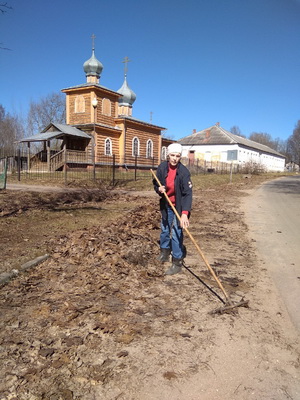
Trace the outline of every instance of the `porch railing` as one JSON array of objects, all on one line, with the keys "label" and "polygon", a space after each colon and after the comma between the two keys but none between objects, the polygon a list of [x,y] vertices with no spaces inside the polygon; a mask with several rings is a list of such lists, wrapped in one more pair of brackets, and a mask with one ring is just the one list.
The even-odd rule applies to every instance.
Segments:
[{"label": "porch railing", "polygon": [[63,166],[65,162],[65,152],[66,151],[62,150],[50,157],[50,171],[55,171],[62,167],[64,167]]}]

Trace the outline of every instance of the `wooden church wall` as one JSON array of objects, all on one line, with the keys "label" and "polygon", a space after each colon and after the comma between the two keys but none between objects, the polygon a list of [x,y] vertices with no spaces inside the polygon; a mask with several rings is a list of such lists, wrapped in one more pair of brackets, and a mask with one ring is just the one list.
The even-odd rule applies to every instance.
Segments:
[{"label": "wooden church wall", "polygon": [[106,97],[98,99],[97,112],[97,116],[96,120],[98,123],[102,123],[110,126],[114,126],[114,119],[116,115],[117,106],[116,103],[112,97],[106,96]]},{"label": "wooden church wall", "polygon": [[146,151],[147,142],[150,138],[153,143],[153,155],[156,159],[158,157],[159,137],[160,131],[157,130],[150,127],[145,126],[141,127],[132,125],[127,127],[126,136],[126,156],[132,157],[133,145],[133,140],[136,136],[139,140],[139,148],[140,150],[139,155],[142,159],[146,157]]},{"label": "wooden church wall", "polygon": [[69,124],[73,125],[82,124],[86,124],[91,123],[91,99],[90,92],[83,92],[81,91],[80,95],[77,93],[68,95],[69,109]]},{"label": "wooden church wall", "polygon": [[105,134],[107,133],[100,133],[102,134],[97,134],[96,143],[96,153],[98,157],[101,157],[105,155],[105,140],[110,137],[112,144],[112,154],[118,156],[119,156],[119,140],[120,134],[118,133],[114,134],[114,133]]}]

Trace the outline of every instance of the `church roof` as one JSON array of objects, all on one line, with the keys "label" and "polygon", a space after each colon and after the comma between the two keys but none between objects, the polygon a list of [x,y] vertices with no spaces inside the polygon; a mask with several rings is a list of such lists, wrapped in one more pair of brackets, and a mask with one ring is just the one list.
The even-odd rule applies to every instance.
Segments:
[{"label": "church roof", "polygon": [[182,138],[177,142],[184,146],[205,145],[226,145],[237,144],[248,148],[252,148],[261,152],[272,154],[277,156],[284,157],[283,155],[271,148],[265,145],[259,143],[234,134],[217,125],[215,125],[197,132],[192,133],[192,134]]},{"label": "church roof", "polygon": [[86,88],[95,87],[100,89],[111,93],[112,94],[117,95],[115,96],[119,97],[123,96],[121,94],[117,92],[107,88],[99,84],[95,83],[83,83],[85,84],[81,84],[73,86],[63,89],[62,88],[62,92],[64,92],[70,90],[74,90],[82,88]]},{"label": "church roof", "polygon": [[162,127],[146,122],[129,116],[121,115],[114,120],[118,121],[116,120],[122,120],[124,119],[130,121],[134,123],[142,124],[148,126],[158,129],[162,130],[166,130],[166,128]]},{"label": "church roof", "polygon": [[[98,127],[103,128],[119,132],[119,133],[122,132],[122,129],[116,126],[105,124],[97,122],[96,121],[95,126]],[[94,126],[94,123],[82,123],[80,124],[76,124],[76,127],[80,129],[86,129]]]},{"label": "church roof", "polygon": [[24,138],[18,142],[33,142],[44,141],[56,138],[61,138],[66,135],[83,138],[90,139],[91,139],[91,136],[84,132],[70,125],[61,124],[57,123],[50,123],[41,133],[28,137]]}]

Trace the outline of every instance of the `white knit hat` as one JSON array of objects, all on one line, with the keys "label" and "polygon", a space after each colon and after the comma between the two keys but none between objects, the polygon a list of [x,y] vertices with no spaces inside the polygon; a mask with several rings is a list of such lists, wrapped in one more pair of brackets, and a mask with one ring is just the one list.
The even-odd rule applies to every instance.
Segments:
[{"label": "white knit hat", "polygon": [[181,154],[182,152],[182,148],[181,144],[177,143],[173,143],[168,146],[168,154],[173,153],[177,153]]}]

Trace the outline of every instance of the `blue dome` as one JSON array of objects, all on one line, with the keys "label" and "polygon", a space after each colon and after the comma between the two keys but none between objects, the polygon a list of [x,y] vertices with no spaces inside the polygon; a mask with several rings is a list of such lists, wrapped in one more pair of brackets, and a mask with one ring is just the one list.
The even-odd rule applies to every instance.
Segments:
[{"label": "blue dome", "polygon": [[83,66],[86,76],[95,76],[98,78],[99,78],[103,69],[103,66],[101,62],[97,60],[94,53],[94,49],[93,48],[91,58],[84,63]]},{"label": "blue dome", "polygon": [[136,94],[128,87],[126,76],[125,77],[124,82],[122,86],[117,92],[123,96],[119,99],[119,105],[122,106],[130,106],[130,108],[136,99]]}]

